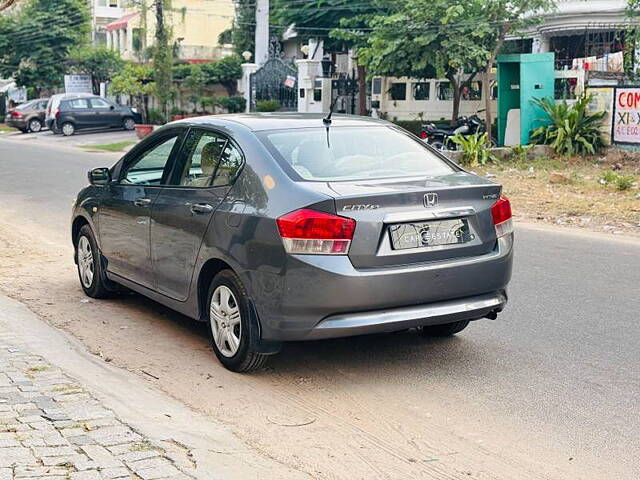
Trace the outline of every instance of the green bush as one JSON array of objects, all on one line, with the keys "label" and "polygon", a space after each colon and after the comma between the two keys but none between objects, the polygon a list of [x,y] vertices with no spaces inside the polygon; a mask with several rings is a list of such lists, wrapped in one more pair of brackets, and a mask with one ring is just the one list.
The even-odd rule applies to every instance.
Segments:
[{"label": "green bush", "polygon": [[148,116],[148,121],[150,124],[157,125],[161,125],[165,123],[166,123],[163,113],[160,110],[156,109],[149,109]]},{"label": "green bush", "polygon": [[526,163],[528,159],[530,150],[533,148],[533,145],[516,145],[511,148],[512,157],[515,161],[519,163]]},{"label": "green bush", "polygon": [[410,132],[417,136],[419,136],[421,132],[424,122],[419,120],[409,121],[403,121],[397,120],[393,122],[393,123]]},{"label": "green bush", "polygon": [[551,98],[536,99],[532,100],[545,112],[550,124],[537,128],[532,132],[531,141],[540,144],[550,145],[556,154],[565,156],[580,155],[592,155],[601,150],[604,144],[600,127],[601,120],[606,116],[606,112],[601,112],[589,114],[587,110],[591,97],[584,95],[578,99],[574,105],[570,105],[565,101],[558,104]]},{"label": "green bush", "polygon": [[492,146],[487,132],[482,134],[478,133],[471,135],[465,135],[456,134],[451,140],[458,145],[463,153],[461,163],[470,167],[476,167],[480,165],[484,165],[490,162],[494,162],[498,159],[491,153]]},{"label": "green bush", "polygon": [[277,100],[267,100],[263,101],[256,101],[256,110],[259,112],[275,112],[279,110],[281,106],[280,102]]},{"label": "green bush", "polygon": [[245,111],[246,107],[246,98],[239,96],[234,96],[226,97],[218,97],[217,102],[221,107],[226,109],[230,113],[240,113]]}]

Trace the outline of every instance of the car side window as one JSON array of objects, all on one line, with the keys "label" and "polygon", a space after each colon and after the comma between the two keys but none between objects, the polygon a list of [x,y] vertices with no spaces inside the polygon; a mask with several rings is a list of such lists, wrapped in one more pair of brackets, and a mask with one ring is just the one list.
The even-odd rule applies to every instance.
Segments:
[{"label": "car side window", "polygon": [[158,186],[162,185],[165,172],[175,144],[180,134],[176,134],[164,140],[142,153],[124,168],[121,175],[120,184],[129,185],[149,185]]},{"label": "car side window", "polygon": [[82,109],[89,108],[88,100],[86,99],[78,98],[80,99],[76,99],[70,100],[68,102],[69,108],[74,109]]},{"label": "car side window", "polygon": [[239,150],[232,144],[228,142],[223,151],[213,181],[213,187],[230,185],[234,182],[243,164],[243,157]]},{"label": "car side window", "polygon": [[91,104],[94,109],[109,109],[111,105],[109,104],[105,101],[99,98],[92,98],[91,100]]},{"label": "car side window", "polygon": [[[183,169],[177,185],[188,187],[200,187],[223,186],[232,183],[239,168],[242,164],[242,157],[239,151],[234,147],[226,136],[216,132],[192,130],[185,143],[183,161]],[[237,163],[236,169],[232,166]]]}]

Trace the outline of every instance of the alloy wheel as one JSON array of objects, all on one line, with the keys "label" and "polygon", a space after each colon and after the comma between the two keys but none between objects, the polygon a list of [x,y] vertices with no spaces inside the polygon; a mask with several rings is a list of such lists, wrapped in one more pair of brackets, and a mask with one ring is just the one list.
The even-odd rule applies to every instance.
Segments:
[{"label": "alloy wheel", "polygon": [[78,267],[80,274],[80,278],[84,287],[90,289],[93,282],[94,272],[93,254],[89,240],[86,236],[81,236],[78,244],[77,255]]},{"label": "alloy wheel", "polygon": [[133,130],[135,127],[135,122],[133,119],[129,118],[127,118],[124,122],[124,128],[127,130]]},{"label": "alloy wheel", "polygon": [[31,120],[29,124],[29,130],[32,132],[37,132],[41,131],[42,127],[42,125],[39,120],[33,119],[35,120]]},{"label": "alloy wheel", "polygon": [[74,131],[75,133],[75,128],[72,124],[68,123],[64,123],[66,124],[62,125],[62,131],[63,135],[68,136],[73,135]]},{"label": "alloy wheel", "polygon": [[218,350],[222,355],[229,358],[234,356],[237,352],[240,346],[242,335],[241,315],[238,303],[232,291],[226,285],[221,285],[216,288],[211,297],[210,308],[210,316],[211,328],[213,339]]}]

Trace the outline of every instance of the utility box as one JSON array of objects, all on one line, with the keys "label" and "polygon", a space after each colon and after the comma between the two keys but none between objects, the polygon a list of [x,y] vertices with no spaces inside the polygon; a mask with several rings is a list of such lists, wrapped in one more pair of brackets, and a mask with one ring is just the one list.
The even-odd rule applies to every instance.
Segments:
[{"label": "utility box", "polygon": [[498,87],[498,140],[500,145],[526,145],[529,141],[530,132],[545,123],[545,115],[542,109],[534,103],[532,99],[540,99],[546,97],[554,98],[555,92],[555,53],[539,53],[537,54],[511,54],[499,55],[497,59],[498,67],[497,83]]}]

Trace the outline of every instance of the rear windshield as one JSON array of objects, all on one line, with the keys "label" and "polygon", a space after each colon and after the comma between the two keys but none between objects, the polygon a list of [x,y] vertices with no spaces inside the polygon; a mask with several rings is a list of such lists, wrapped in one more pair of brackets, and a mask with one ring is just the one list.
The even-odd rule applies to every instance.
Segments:
[{"label": "rear windshield", "polygon": [[15,107],[15,110],[25,110],[31,108],[35,103],[35,101],[30,101],[19,105]]},{"label": "rear windshield", "polygon": [[394,128],[382,126],[378,127],[333,127],[329,129],[328,137],[326,128],[314,128],[265,132],[260,135],[261,139],[288,171],[292,170],[304,180],[319,181],[335,181],[414,176],[431,176],[444,175],[454,172],[454,168],[442,160],[419,141]]}]

